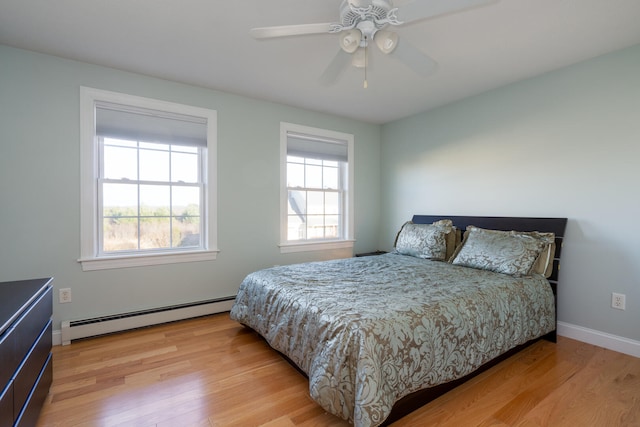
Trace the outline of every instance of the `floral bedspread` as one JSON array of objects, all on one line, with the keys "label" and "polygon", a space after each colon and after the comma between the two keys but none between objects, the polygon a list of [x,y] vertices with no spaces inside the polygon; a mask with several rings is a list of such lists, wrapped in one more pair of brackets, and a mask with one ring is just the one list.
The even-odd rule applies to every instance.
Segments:
[{"label": "floral bedspread", "polygon": [[547,280],[541,275],[516,278],[507,275],[390,253],[385,255],[281,266],[258,271],[247,276],[241,285],[230,317],[250,327],[263,336],[272,347],[286,355],[309,376],[310,396],[326,410],[360,427],[377,426],[385,420],[397,400],[412,392],[459,378],[473,371],[484,363],[516,346],[555,330],[554,298]]}]

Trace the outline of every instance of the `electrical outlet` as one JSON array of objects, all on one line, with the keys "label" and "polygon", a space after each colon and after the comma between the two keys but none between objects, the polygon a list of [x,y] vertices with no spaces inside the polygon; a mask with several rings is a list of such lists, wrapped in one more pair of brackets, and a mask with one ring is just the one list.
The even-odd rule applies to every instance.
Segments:
[{"label": "electrical outlet", "polygon": [[72,302],[72,299],[71,288],[62,288],[60,289],[59,290],[59,303],[68,303]]},{"label": "electrical outlet", "polygon": [[621,310],[625,310],[626,306],[626,297],[624,294],[616,293],[612,293],[612,296],[611,307],[617,309]]}]

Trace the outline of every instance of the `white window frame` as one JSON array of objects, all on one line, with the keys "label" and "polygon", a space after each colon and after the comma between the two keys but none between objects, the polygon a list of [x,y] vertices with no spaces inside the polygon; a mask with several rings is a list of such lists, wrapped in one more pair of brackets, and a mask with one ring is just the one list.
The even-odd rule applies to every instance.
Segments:
[{"label": "white window frame", "polygon": [[[355,240],[354,233],[354,136],[351,134],[285,122],[281,122],[280,131],[280,247],[280,253],[288,253],[308,251],[344,249],[353,248]],[[346,184],[344,202],[343,221],[344,231],[342,238],[317,240],[288,240],[287,232],[288,222],[288,199],[287,176],[287,150],[288,136],[290,132],[309,136],[334,140],[344,141],[347,146]]]},{"label": "white window frame", "polygon": [[[86,87],[80,87],[81,187],[81,252],[79,260],[84,271],[143,266],[187,262],[216,260],[218,251],[217,243],[217,112],[213,110],[131,95]],[[129,252],[125,254],[99,254],[98,245],[99,210],[100,203],[98,191],[99,165],[99,147],[96,132],[96,105],[100,102],[104,102],[197,117],[205,119],[207,124],[207,148],[203,154],[203,173],[205,200],[204,205],[205,218],[201,221],[204,249],[182,250],[176,251],[168,250],[153,253],[137,252]]]}]

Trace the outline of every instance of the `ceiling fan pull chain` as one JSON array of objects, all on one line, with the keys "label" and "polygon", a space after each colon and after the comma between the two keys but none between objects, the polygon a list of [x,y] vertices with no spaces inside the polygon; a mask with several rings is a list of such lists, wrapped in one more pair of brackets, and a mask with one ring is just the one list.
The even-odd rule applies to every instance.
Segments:
[{"label": "ceiling fan pull chain", "polygon": [[364,89],[368,88],[367,75],[367,67],[368,57],[367,59],[368,49],[367,38],[368,37],[364,36],[365,43],[364,52],[364,81],[363,85]]}]

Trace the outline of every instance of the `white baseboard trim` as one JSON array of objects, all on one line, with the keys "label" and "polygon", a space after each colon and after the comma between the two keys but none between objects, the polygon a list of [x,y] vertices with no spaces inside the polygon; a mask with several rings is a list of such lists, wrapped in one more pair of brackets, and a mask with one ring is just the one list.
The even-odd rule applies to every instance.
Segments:
[{"label": "white baseboard trim", "polygon": [[236,298],[231,298],[199,304],[169,307],[152,312],[136,312],[129,316],[120,317],[116,315],[113,319],[101,318],[97,321],[84,324],[81,320],[77,326],[72,326],[72,322],[68,321],[61,322],[61,329],[52,331],[52,345],[69,345],[73,339],[84,338],[149,326],[230,311]]},{"label": "white baseboard trim", "polygon": [[62,344],[62,337],[61,330],[53,330],[52,337],[52,344],[53,346],[57,346]]},{"label": "white baseboard trim", "polygon": [[622,337],[587,328],[563,322],[557,322],[557,331],[558,335],[584,342],[611,350],[640,358],[640,341],[637,341]]}]

